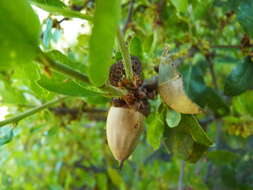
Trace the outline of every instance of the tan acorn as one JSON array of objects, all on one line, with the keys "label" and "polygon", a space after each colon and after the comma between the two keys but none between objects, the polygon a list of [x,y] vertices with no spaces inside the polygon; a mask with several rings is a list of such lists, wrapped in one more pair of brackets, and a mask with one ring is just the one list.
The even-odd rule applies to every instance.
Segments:
[{"label": "tan acorn", "polygon": [[143,130],[143,123],[145,116],[140,113],[132,109],[112,106],[109,111],[108,113],[106,125],[106,132],[108,144],[111,151],[116,160],[120,161],[120,165],[122,165],[124,161],[125,160],[129,157],[134,150],[138,142],[140,136]]}]

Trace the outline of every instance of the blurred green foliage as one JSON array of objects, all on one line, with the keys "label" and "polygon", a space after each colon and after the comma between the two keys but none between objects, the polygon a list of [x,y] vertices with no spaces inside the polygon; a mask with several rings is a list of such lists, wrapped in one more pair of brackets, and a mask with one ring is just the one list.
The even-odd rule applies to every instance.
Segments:
[{"label": "blurred green foliage", "polygon": [[[71,96],[66,100],[16,123],[12,123],[0,128],[0,190],[35,190],[39,189],[60,190],[98,190],[177,189],[178,187],[182,159],[187,161],[184,170],[183,182],[185,190],[253,190],[253,184],[253,93],[252,30],[253,26],[252,13],[253,4],[251,0],[141,0],[135,1],[121,0],[99,1],[89,0],[72,0],[67,4],[60,0],[16,0],[15,3],[7,0],[0,0],[0,106],[8,106],[7,118],[51,100],[60,95]],[[105,135],[105,124],[107,111],[110,106],[110,98],[102,96],[104,91],[91,84],[83,83],[62,73],[53,70],[48,66],[38,64],[38,48],[48,51],[47,55],[56,62],[91,77],[92,81],[98,86],[104,85],[108,76],[108,69],[112,62],[121,57],[116,44],[114,44],[117,25],[123,26],[127,23],[127,29],[125,35],[131,54],[141,59],[145,79],[158,75],[155,68],[160,64],[163,49],[167,47],[172,60],[177,60],[179,72],[183,75],[185,90],[188,96],[205,111],[199,115],[194,116],[177,113],[162,103],[159,96],[154,100],[150,101],[151,111],[145,122],[145,130],[136,149],[121,171],[108,148]],[[62,52],[56,50],[55,46],[64,30],[59,19],[56,15],[61,15],[71,20],[75,18],[88,19],[89,25],[94,27],[91,33],[78,35],[77,41]],[[31,5],[39,7],[51,13],[41,24]],[[133,4],[133,11],[129,22],[129,8]],[[95,13],[95,19],[91,19]]]}]

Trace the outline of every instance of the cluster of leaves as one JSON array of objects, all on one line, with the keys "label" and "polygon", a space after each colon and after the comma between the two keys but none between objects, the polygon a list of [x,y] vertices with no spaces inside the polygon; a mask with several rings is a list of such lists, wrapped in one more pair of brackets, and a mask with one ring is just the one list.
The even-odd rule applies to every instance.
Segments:
[{"label": "cluster of leaves", "polygon": [[[249,0],[240,1],[234,0],[149,0],[130,1],[110,0],[71,0],[66,4],[60,0],[16,0],[15,4],[7,0],[0,0],[0,7],[0,91],[1,105],[8,106],[10,117],[25,110],[51,100],[60,95],[76,97],[65,101],[66,105],[49,109],[16,123],[0,128],[0,168],[1,189],[50,189],[54,190],[69,189],[169,189],[177,187],[181,159],[194,163],[204,154],[201,160],[194,165],[188,163],[185,168],[185,186],[190,189],[252,189],[252,165],[253,157],[250,151],[252,146],[253,92],[253,68],[251,39],[253,35],[253,2]],[[169,52],[183,77],[186,94],[205,111],[201,115],[195,116],[178,113],[161,103],[160,96],[150,102],[152,112],[146,120],[146,129],[139,145],[121,173],[115,167],[115,162],[106,144],[104,127],[106,116],[105,112],[109,106],[107,82],[110,65],[121,56],[115,45],[117,26],[126,24],[125,38],[128,42],[131,55],[138,56],[143,64],[144,79],[157,75],[154,68],[158,66],[164,47],[169,47]],[[60,15],[67,19],[77,18],[87,20],[93,26],[91,34],[80,34],[76,43],[63,52],[54,49],[54,44],[57,43],[62,32],[61,23],[55,15]],[[32,6],[38,7],[50,13],[42,25]],[[132,6],[132,12],[127,9]],[[40,48],[47,51],[43,53]]]}]

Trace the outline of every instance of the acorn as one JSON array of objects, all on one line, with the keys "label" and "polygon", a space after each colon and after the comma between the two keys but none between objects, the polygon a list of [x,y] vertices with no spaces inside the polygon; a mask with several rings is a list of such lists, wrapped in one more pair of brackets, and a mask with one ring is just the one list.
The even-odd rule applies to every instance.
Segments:
[{"label": "acorn", "polygon": [[122,166],[124,161],[129,157],[134,150],[136,146],[138,143],[139,138],[143,130],[143,127],[144,115],[139,112],[129,108],[116,107],[112,106],[109,111],[108,113],[106,125],[106,132],[108,144],[111,151],[116,160],[118,160],[120,164],[120,166]]},{"label": "acorn", "polygon": [[165,103],[173,109],[178,112],[186,114],[197,114],[202,112],[201,108],[189,98],[185,92],[184,87],[183,80],[181,76],[177,71],[174,65],[170,64],[161,64],[159,68],[159,81],[158,90],[161,97],[164,103]]}]

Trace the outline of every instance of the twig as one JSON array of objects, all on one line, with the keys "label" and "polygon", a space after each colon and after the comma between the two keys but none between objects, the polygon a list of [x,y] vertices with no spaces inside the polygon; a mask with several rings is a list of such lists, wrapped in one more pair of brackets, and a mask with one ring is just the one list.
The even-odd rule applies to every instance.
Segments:
[{"label": "twig", "polygon": [[[45,66],[50,67],[55,70],[64,74],[65,74],[70,77],[85,83],[88,84],[90,84],[89,79],[87,76],[73,69],[67,65],[59,63],[52,59],[46,54],[40,50],[39,49],[39,54],[37,58],[38,61]],[[109,85],[105,85],[99,88],[107,92],[108,93],[104,95],[106,96],[121,96],[125,94],[126,93],[122,90]]]},{"label": "twig", "polygon": [[218,89],[217,80],[214,70],[213,65],[214,65],[212,59],[212,55],[206,55],[206,57],[210,71],[212,79],[212,82],[216,90]]},{"label": "twig", "polygon": [[218,119],[217,120],[217,124],[215,142],[216,140],[215,145],[216,143],[215,150],[220,149],[221,141],[222,127],[222,121]]},{"label": "twig", "polygon": [[[233,48],[237,49],[238,48],[239,49],[243,47],[240,45],[214,45],[210,47],[213,48]],[[245,46],[248,47],[253,47],[253,44],[249,44],[251,45]]]},{"label": "twig", "polygon": [[2,127],[7,124],[12,123],[16,123],[21,120],[34,114],[40,111],[49,107],[50,106],[63,100],[67,97],[65,96],[63,97],[61,97],[44,104],[40,106],[33,108],[22,113],[18,114],[15,116],[7,119],[0,122],[0,127]]},{"label": "twig", "polygon": [[135,1],[136,0],[131,0],[129,6],[127,19],[122,31],[124,32],[122,33],[125,33],[128,27],[128,26],[131,22],[132,21],[133,9]]},{"label": "twig", "polygon": [[193,46],[194,47],[191,47],[188,51],[186,55],[180,57],[173,61],[173,64],[177,67],[178,67],[182,64],[183,64],[185,59],[189,58],[194,56],[196,52],[197,53],[199,50],[199,49]]},{"label": "twig", "polygon": [[184,179],[183,181],[184,178],[184,174],[185,162],[183,159],[181,162],[180,173],[178,181],[178,190],[183,190],[184,188],[184,181],[183,183]]},{"label": "twig", "polygon": [[127,44],[125,43],[123,35],[120,29],[121,28],[118,28],[117,33],[117,38],[119,45],[120,49],[123,59],[123,63],[125,70],[127,79],[131,81],[132,81],[133,77],[133,72],[132,68],[131,59]]},{"label": "twig", "polygon": [[69,18],[65,17],[60,20],[56,22],[58,23],[56,24],[60,24],[65,21],[69,20]]},{"label": "twig", "polygon": [[72,68],[67,65],[62,64],[58,63],[50,58],[50,57],[45,54],[44,52],[40,51],[39,55],[37,59],[39,62],[46,66],[50,66],[52,68],[65,74],[81,81],[85,83],[89,83],[89,80],[87,76],[77,71],[72,69]]},{"label": "twig", "polygon": [[[221,131],[222,127],[222,124],[220,120],[217,120],[217,124],[216,127],[217,125],[216,131],[215,144],[216,146],[212,149],[214,150],[218,150],[220,147],[220,142],[222,130]],[[209,162],[208,165],[206,174],[204,178],[204,181],[207,185],[209,177],[211,175],[213,168],[213,166],[211,162]]]},{"label": "twig", "polygon": [[[218,90],[218,88],[216,76],[214,71],[212,59],[212,55],[206,55],[206,59],[207,59],[210,71],[211,72],[212,82],[216,90]],[[221,124],[219,120],[217,124],[216,135],[216,141],[215,139],[216,147],[213,149],[216,150],[219,148],[220,141],[221,129]],[[207,185],[209,177],[211,174],[213,169],[212,164],[213,163],[209,162],[207,167],[207,171],[205,176],[204,181]],[[214,114],[214,120],[217,119]]]},{"label": "twig", "polygon": [[79,163],[75,163],[74,166],[75,167],[85,170],[87,172],[102,173],[106,172],[106,169],[104,168],[100,168],[96,166],[93,165],[89,166],[88,167],[83,165]]}]

